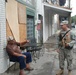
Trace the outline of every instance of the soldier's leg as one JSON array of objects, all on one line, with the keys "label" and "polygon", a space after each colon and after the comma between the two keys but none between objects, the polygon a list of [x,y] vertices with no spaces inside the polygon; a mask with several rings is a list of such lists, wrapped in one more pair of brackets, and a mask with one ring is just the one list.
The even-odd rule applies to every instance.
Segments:
[{"label": "soldier's leg", "polygon": [[65,60],[64,51],[61,51],[59,54],[59,65],[60,69],[64,69],[64,62]]},{"label": "soldier's leg", "polygon": [[72,67],[72,61],[73,57],[72,56],[72,52],[70,50],[67,54],[67,63],[68,75],[71,75]]},{"label": "soldier's leg", "polygon": [[65,52],[61,51],[59,53],[59,65],[60,69],[58,73],[55,75],[62,75],[64,71],[64,62],[65,60],[64,53]]}]

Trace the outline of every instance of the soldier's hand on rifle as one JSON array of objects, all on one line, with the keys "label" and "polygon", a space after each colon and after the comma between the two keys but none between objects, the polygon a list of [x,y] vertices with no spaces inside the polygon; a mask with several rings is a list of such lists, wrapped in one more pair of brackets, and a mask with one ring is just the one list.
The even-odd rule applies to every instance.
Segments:
[{"label": "soldier's hand on rifle", "polygon": [[68,47],[70,45],[66,43],[65,42],[65,47]]}]

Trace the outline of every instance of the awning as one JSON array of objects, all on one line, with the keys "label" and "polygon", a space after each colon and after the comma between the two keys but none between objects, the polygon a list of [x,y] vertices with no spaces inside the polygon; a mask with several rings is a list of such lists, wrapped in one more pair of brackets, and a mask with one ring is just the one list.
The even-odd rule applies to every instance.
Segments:
[{"label": "awning", "polygon": [[44,11],[48,11],[51,12],[55,14],[59,14],[61,16],[67,16],[73,11],[69,9],[68,9],[58,6],[53,5],[46,3],[42,4],[44,5]]}]

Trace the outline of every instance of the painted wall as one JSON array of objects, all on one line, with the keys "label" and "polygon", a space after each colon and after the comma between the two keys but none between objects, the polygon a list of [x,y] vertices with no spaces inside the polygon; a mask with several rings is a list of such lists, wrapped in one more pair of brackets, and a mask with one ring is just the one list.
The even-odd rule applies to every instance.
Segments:
[{"label": "painted wall", "polygon": [[[51,28],[52,30],[52,28],[51,24],[52,26],[51,22],[52,18],[50,13],[48,11],[44,11],[44,7],[42,1],[41,0],[37,0],[37,21],[38,19],[38,14],[41,14],[43,17],[43,42],[44,42],[49,38],[47,37],[51,36],[52,32]],[[36,33],[38,34],[37,31]],[[37,36],[38,36],[38,35],[37,34]]]},{"label": "painted wall", "polygon": [[45,13],[45,17],[43,18],[45,18],[44,23],[44,28],[45,26],[44,33],[44,41],[45,41],[51,36],[54,34],[55,34],[55,28],[56,26],[54,20],[55,20],[54,13],[53,15],[52,11],[46,11],[45,9],[44,15]]},{"label": "painted wall", "polygon": [[1,75],[1,73],[5,72],[5,70],[6,70],[8,66],[8,62],[7,57],[8,59],[6,52],[6,50],[4,49],[6,46],[6,22],[5,18],[6,20],[5,13],[5,0],[0,0],[0,74]]},{"label": "painted wall", "polygon": [[[36,25],[37,25],[39,20],[38,17],[38,15],[41,15],[43,18],[43,12],[42,14],[43,10],[43,7],[42,9],[43,3],[42,5],[42,0],[37,0],[36,11]],[[40,38],[41,40],[42,38],[39,31],[37,30],[37,26],[36,26],[35,31],[36,36],[35,37],[37,38],[37,42],[41,43],[40,42]]]},{"label": "painted wall", "polygon": [[45,14],[44,17],[45,18],[44,23],[44,27],[43,31],[44,35],[43,36],[44,42],[47,40],[49,35],[48,34],[49,32],[48,31],[49,19],[49,15],[48,13],[47,15],[48,11],[45,11],[44,14]]},{"label": "painted wall", "polygon": [[[55,16],[54,16],[55,14],[53,14],[53,12],[51,10],[48,11],[44,9],[44,16],[43,16],[43,40],[45,42],[50,36],[52,36],[53,34],[55,34],[55,29],[57,29],[57,22],[55,22]],[[56,18],[58,20],[58,19]],[[56,28],[55,28],[56,27]]]},{"label": "painted wall", "polygon": [[36,7],[37,5],[36,11],[37,9],[37,14],[42,14],[42,0],[37,0],[37,4]]},{"label": "painted wall", "polygon": [[49,21],[48,30],[49,34],[48,32],[48,36],[49,38],[52,34],[52,15],[50,11],[49,13]]}]

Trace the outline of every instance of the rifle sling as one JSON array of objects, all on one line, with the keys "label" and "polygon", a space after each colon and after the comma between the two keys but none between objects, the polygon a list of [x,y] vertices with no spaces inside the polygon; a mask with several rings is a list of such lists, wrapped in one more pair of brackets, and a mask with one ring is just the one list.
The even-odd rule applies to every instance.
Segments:
[{"label": "rifle sling", "polygon": [[70,30],[69,30],[63,35],[62,40],[65,36]]}]

